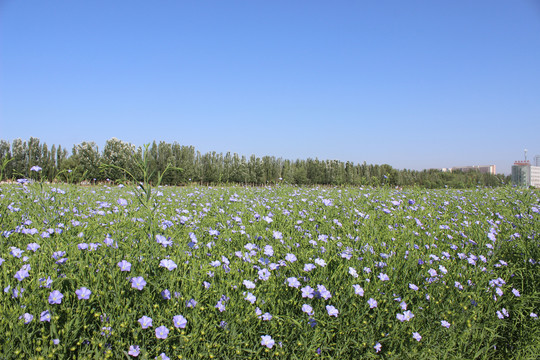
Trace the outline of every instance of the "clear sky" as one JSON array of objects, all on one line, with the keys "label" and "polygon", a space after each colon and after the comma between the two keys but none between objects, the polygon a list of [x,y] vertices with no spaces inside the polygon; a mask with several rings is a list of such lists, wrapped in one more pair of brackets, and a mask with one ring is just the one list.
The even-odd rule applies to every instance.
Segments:
[{"label": "clear sky", "polygon": [[59,144],[69,148],[84,141],[96,141],[101,151],[107,139],[114,137],[139,145],[157,140],[195,146],[198,151],[236,152],[241,155],[270,155],[291,159],[316,158],[390,165],[400,170],[495,164],[498,172],[509,173],[513,161],[523,159],[523,148],[529,149],[529,159],[540,152],[540,0],[374,0],[370,1],[266,0],[218,0],[171,1],[103,0],[81,1],[65,0],[0,0],[0,140],[36,137],[50,145]]}]

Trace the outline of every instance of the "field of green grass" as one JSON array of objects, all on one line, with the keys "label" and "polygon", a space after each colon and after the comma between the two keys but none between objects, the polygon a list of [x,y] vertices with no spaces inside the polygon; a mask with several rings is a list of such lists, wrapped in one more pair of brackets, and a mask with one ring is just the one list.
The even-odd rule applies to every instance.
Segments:
[{"label": "field of green grass", "polygon": [[537,359],[540,351],[540,200],[538,191],[512,188],[460,190],[439,190],[374,188],[228,187],[162,187],[142,190],[127,186],[77,186],[24,183],[0,186],[0,358],[13,359],[109,358],[216,359]]}]

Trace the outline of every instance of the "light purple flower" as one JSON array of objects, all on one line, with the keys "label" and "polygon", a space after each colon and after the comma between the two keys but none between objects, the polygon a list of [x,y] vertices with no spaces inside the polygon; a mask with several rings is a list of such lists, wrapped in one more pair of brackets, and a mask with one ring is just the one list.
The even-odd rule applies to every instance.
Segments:
[{"label": "light purple flower", "polygon": [[415,291],[418,291],[419,290],[418,286],[414,285],[416,284],[409,283],[409,288]]},{"label": "light purple flower", "polygon": [[135,357],[137,357],[140,353],[140,346],[138,345],[131,345],[129,348],[128,355]]},{"label": "light purple flower", "polygon": [[157,358],[156,356],[156,360],[170,360],[170,359],[165,353],[161,353]]},{"label": "light purple flower", "polygon": [[364,292],[363,288],[359,285],[358,284],[354,284],[353,286],[355,293],[356,294],[360,296],[364,296]]},{"label": "light purple flower", "polygon": [[215,308],[216,308],[221,312],[225,311],[226,309],[225,305],[220,299],[215,306]]},{"label": "light purple flower", "polygon": [[142,329],[147,329],[147,328],[152,326],[153,321],[150,317],[146,316],[142,316],[138,321],[141,325]]},{"label": "light purple flower", "polygon": [[166,289],[161,292],[162,299],[163,298],[165,300],[170,300],[171,298],[171,294],[169,290],[167,289]]},{"label": "light purple flower", "polygon": [[443,327],[449,328],[451,324],[448,322],[444,320],[443,321],[442,319],[441,324]]},{"label": "light purple flower", "polygon": [[24,324],[26,324],[30,323],[33,319],[34,316],[32,314],[26,313],[24,314],[22,315],[24,316],[19,317],[19,319],[24,318]]},{"label": "light purple flower", "polygon": [[290,277],[287,279],[289,287],[292,287],[297,288],[301,286],[301,284],[296,277]]},{"label": "light purple flower", "polygon": [[245,298],[245,300],[249,301],[250,303],[254,304],[256,300],[256,297],[250,292],[248,292]]},{"label": "light purple flower", "polygon": [[30,170],[33,171],[38,172],[42,170],[43,169],[39,166],[35,165],[31,167]]},{"label": "light purple flower", "polygon": [[381,351],[382,347],[382,346],[378,341],[374,347],[374,349],[375,349],[377,353]]},{"label": "light purple flower", "polygon": [[62,299],[64,296],[60,291],[56,290],[55,290],[50,293],[48,300],[50,304],[61,304],[62,300]]},{"label": "light purple flower", "polygon": [[327,313],[328,311],[329,316],[333,316],[337,317],[339,313],[339,312],[334,306],[330,305],[326,305]]},{"label": "light purple flower", "polygon": [[305,303],[302,307],[302,311],[311,316],[314,315],[313,309],[310,305],[306,304]]},{"label": "light purple flower", "polygon": [[322,267],[325,267],[326,265],[326,263],[324,259],[317,258],[314,262],[318,265]]},{"label": "light purple flower", "polygon": [[44,310],[46,311],[41,312],[40,317],[40,321],[42,322],[46,322],[44,321],[50,322],[51,318],[51,316],[49,310]]},{"label": "light purple flower", "polygon": [[413,332],[412,337],[413,335],[413,338],[419,342],[422,338],[422,336],[417,332]]},{"label": "light purple flower", "polygon": [[514,295],[514,296],[519,297],[520,297],[520,293],[519,290],[518,290],[514,288],[513,287],[512,292]]},{"label": "light purple flower", "polygon": [[155,333],[157,338],[160,339],[165,339],[167,338],[169,333],[169,329],[168,328],[164,326],[159,326],[161,327],[156,328]]},{"label": "light purple flower", "polygon": [[27,245],[27,250],[30,250],[34,252],[38,250],[40,247],[40,245],[36,243],[31,243]]},{"label": "light purple flower", "polygon": [[297,259],[295,255],[290,253],[287,253],[285,259],[287,261],[291,263],[295,262]]},{"label": "light purple flower", "polygon": [[128,204],[127,200],[123,199],[124,198],[119,198],[117,201],[118,204],[122,206],[127,206]]},{"label": "light purple flower", "polygon": [[409,310],[408,310],[403,313],[404,314],[399,314],[399,313],[396,315],[397,319],[401,321],[402,322],[406,321],[410,321],[414,316],[414,314]]},{"label": "light purple flower", "polygon": [[11,247],[11,249],[10,254],[15,257],[19,258],[23,255],[22,254],[24,251],[15,247]]},{"label": "light purple flower", "polygon": [[181,315],[177,315],[173,317],[173,323],[176,328],[185,328],[187,324],[187,319],[185,318]]},{"label": "light purple flower", "polygon": [[19,281],[19,282],[23,280],[24,278],[29,277],[29,273],[27,269],[26,268],[22,268],[16,273],[14,277]]},{"label": "light purple flower", "polygon": [[47,278],[48,279],[42,278],[39,279],[39,283],[40,287],[43,287],[50,288],[53,282],[49,275]]},{"label": "light purple flower", "polygon": [[313,264],[308,263],[304,265],[304,269],[302,269],[306,272],[308,272],[316,268],[317,267]]},{"label": "light purple flower", "polygon": [[371,309],[376,308],[377,306],[377,301],[375,299],[371,298],[368,301],[368,303]]},{"label": "light purple flower", "polygon": [[256,284],[249,280],[245,280],[244,279],[243,284],[247,289],[251,289],[255,288]]},{"label": "light purple flower", "polygon": [[332,297],[330,291],[328,291],[324,285],[317,285],[317,291],[319,292],[320,296],[326,300],[327,300]]},{"label": "light purple flower", "polygon": [[258,271],[259,279],[263,281],[267,281],[268,280],[270,276],[270,271],[269,273],[268,269],[264,268],[264,269]]},{"label": "light purple flower", "polygon": [[86,287],[82,287],[75,292],[78,297],[79,300],[88,300],[90,295],[93,293],[88,289]]},{"label": "light purple flower", "polygon": [[146,282],[143,277],[136,277],[131,279],[132,287],[139,290],[142,290],[147,283]]},{"label": "light purple flower", "polygon": [[264,346],[265,346],[270,349],[274,346],[275,342],[271,337],[270,335],[265,335],[261,336],[261,345]]},{"label": "light purple flower", "polygon": [[122,260],[117,264],[120,268],[121,271],[124,271],[129,272],[131,269],[131,263],[125,260]]},{"label": "light purple flower", "polygon": [[173,261],[169,259],[162,259],[159,265],[162,267],[164,267],[170,271],[171,271],[177,268],[177,266],[174,261]]},{"label": "light purple flower", "polygon": [[305,298],[313,298],[314,294],[314,289],[309,286],[304,286],[306,287],[301,288],[302,293],[302,297]]},{"label": "light purple flower", "polygon": [[170,241],[170,237],[169,239],[162,235],[158,234],[156,236],[156,240],[158,244],[160,244],[164,247],[166,248],[168,246],[172,246],[173,243],[171,239]]},{"label": "light purple flower", "polygon": [[378,276],[378,278],[382,281],[388,281],[390,280],[387,274],[381,273]]}]

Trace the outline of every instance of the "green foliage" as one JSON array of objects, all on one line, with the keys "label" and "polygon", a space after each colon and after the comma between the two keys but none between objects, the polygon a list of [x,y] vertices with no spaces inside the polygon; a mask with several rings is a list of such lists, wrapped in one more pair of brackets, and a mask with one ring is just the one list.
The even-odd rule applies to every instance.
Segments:
[{"label": "green foliage", "polygon": [[[170,144],[162,141],[158,143],[154,142],[147,148],[147,171],[153,175],[147,180],[154,185],[158,180],[158,174],[163,173],[160,184],[175,185],[197,183],[213,185],[234,183],[238,184],[261,185],[282,183],[301,185],[328,185],[333,186],[354,185],[387,186],[391,187],[420,186],[426,188],[473,188],[479,186],[499,187],[509,183],[510,176],[485,174],[477,171],[461,172],[444,172],[437,170],[412,171],[394,169],[388,164],[379,165],[357,164],[335,160],[299,159],[294,161],[268,156],[259,157],[252,155],[248,158],[237,154],[209,152],[202,155],[191,146],[182,146],[177,143]],[[34,165],[42,166],[45,178],[49,181],[58,180],[67,182],[66,171],[70,171],[69,181],[94,183],[108,181],[129,181],[133,180],[129,173],[139,181],[143,181],[142,172],[137,164],[141,159],[143,149],[115,138],[108,139],[101,154],[95,142],[84,142],[73,147],[71,157],[60,146],[56,150],[54,144],[49,153],[46,144],[40,144],[39,139],[31,138],[28,143],[18,139],[14,140],[10,150],[9,142],[4,141],[0,142],[0,160],[13,158],[4,171],[7,178],[30,177],[29,168]],[[168,166],[184,169],[182,172],[164,171]],[[104,169],[100,167],[102,163],[113,165]]]}]

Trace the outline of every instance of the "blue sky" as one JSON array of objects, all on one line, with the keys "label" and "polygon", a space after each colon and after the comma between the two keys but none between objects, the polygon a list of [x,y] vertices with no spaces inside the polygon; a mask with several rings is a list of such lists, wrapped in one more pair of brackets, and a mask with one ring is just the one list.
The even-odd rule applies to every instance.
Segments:
[{"label": "blue sky", "polygon": [[508,173],[514,160],[523,159],[523,148],[529,149],[529,158],[540,153],[540,1],[530,0],[420,1],[416,0],[346,1],[212,1],[143,1],[1,0],[0,5],[0,140],[36,137],[47,143],[66,146],[94,140],[102,150],[107,139],[114,137],[139,145],[160,140],[194,146],[199,151],[235,152],[241,155],[271,155],[290,159],[317,158],[390,165],[399,169],[417,169],[486,164],[496,164],[498,172]]}]

